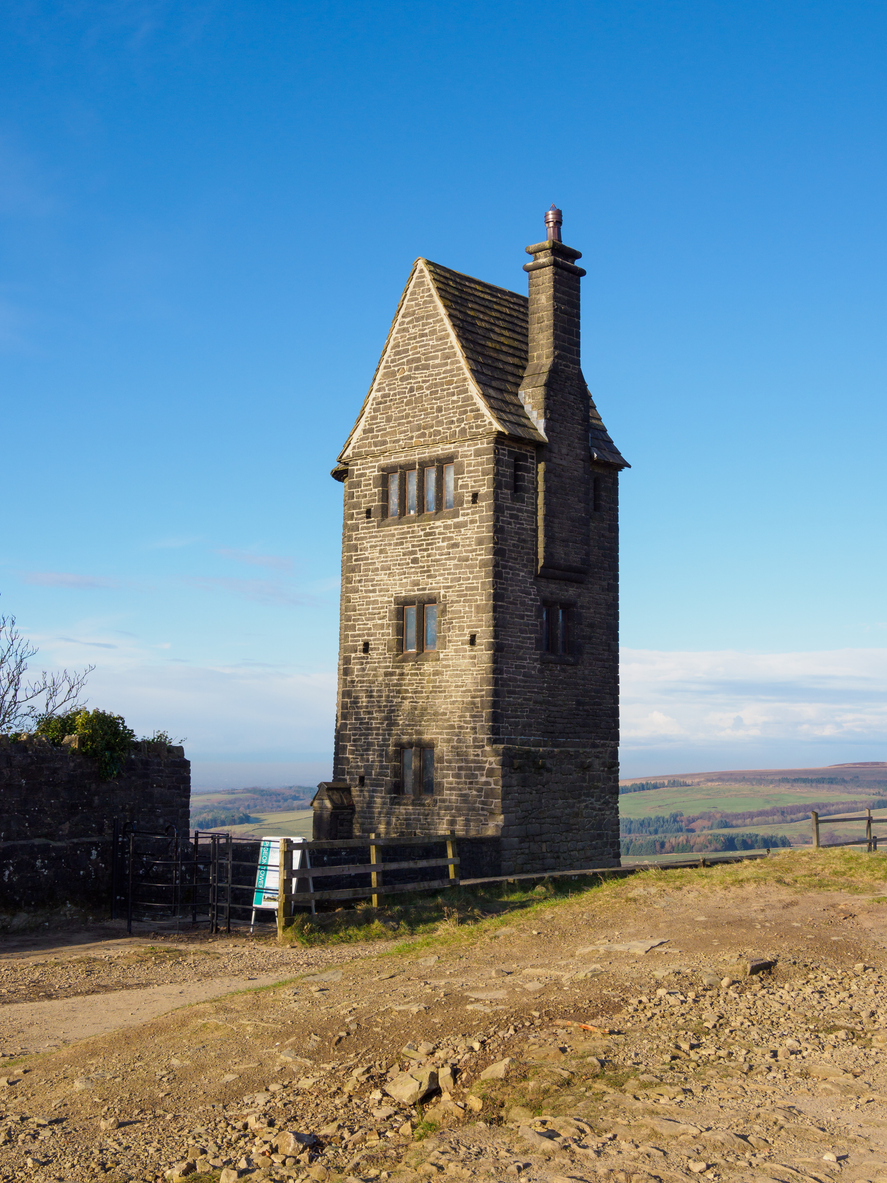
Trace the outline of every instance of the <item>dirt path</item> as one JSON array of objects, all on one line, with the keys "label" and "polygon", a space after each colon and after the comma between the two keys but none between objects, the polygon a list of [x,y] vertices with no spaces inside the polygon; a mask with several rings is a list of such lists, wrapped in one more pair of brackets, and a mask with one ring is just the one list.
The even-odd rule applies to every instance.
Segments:
[{"label": "dirt path", "polygon": [[74,1041],[137,1026],[180,1007],[219,998],[239,990],[269,986],[300,974],[377,952],[378,945],[334,949],[278,949],[270,937],[212,938],[199,933],[189,941],[159,937],[107,938],[96,941],[67,941],[62,944],[40,936],[32,944],[21,937],[0,946],[0,1046],[0,1056],[7,1057],[37,1053]]},{"label": "dirt path", "polygon": [[[439,940],[402,947],[313,952],[252,945],[241,953],[222,946],[177,943],[171,962],[135,961],[132,972],[160,968],[180,979],[95,995],[90,1002],[135,1008],[159,990],[176,1009],[130,1025],[0,1069],[0,1180],[52,1183],[260,1180],[426,1182],[431,1178],[538,1183],[683,1183],[696,1178],[733,1183],[887,1183],[887,911],[879,899],[774,886],[720,888],[701,871],[696,882],[676,889],[628,881],[465,932],[443,926]],[[251,987],[241,975],[206,973],[238,955],[266,963],[261,979],[298,976],[295,983],[216,996],[182,1007],[177,989],[222,990],[225,977]],[[68,999],[9,1004],[0,1014],[25,1005],[39,1018],[89,1000],[74,994]],[[20,960],[20,975],[41,973],[31,988],[65,984],[64,972]],[[112,985],[127,967],[111,958],[96,985]],[[773,960],[772,968],[744,977],[753,959]]]},{"label": "dirt path", "polygon": [[9,1004],[0,1013],[0,1046],[6,1055],[13,1048],[17,1055],[37,1053],[73,1041],[137,1026],[180,1007],[221,997],[240,989],[270,985],[281,980],[279,974],[248,977],[225,977],[207,982],[154,986],[54,1001]]}]

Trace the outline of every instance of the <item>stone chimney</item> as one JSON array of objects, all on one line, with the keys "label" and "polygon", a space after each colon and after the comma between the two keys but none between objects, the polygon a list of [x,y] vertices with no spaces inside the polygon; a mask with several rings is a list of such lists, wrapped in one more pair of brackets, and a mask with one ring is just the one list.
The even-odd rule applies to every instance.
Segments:
[{"label": "stone chimney", "polygon": [[547,240],[525,248],[534,259],[523,268],[529,273],[529,337],[528,362],[519,395],[530,417],[548,441],[540,450],[538,470],[538,567],[540,575],[581,582],[588,570],[589,524],[591,479],[589,441],[589,394],[580,370],[580,279],[587,273],[574,263],[582,254],[561,241],[562,213],[553,205],[545,216]]}]

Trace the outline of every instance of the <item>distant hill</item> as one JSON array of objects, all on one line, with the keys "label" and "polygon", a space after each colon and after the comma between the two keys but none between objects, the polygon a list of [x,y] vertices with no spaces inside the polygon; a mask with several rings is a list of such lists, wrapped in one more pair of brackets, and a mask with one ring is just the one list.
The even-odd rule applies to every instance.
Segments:
[{"label": "distant hill", "polygon": [[290,811],[307,808],[316,792],[316,787],[294,785],[271,789],[258,787],[205,791],[195,791],[192,795],[192,813],[265,813]]},{"label": "distant hill", "polygon": [[647,783],[655,788],[709,785],[765,785],[816,784],[845,785],[855,790],[869,787],[887,787],[887,762],[859,762],[812,768],[734,770],[695,773],[671,774],[662,776],[633,778],[620,781],[621,788]]},{"label": "distant hill", "polygon": [[[660,853],[680,849],[744,849],[749,842],[758,845],[807,844],[811,841],[810,813],[817,810],[826,828],[829,815],[862,813],[865,809],[887,809],[887,762],[861,762],[812,768],[734,770],[637,778],[620,783],[620,825],[624,854]],[[856,833],[823,830],[823,841],[842,841],[860,837]]]}]

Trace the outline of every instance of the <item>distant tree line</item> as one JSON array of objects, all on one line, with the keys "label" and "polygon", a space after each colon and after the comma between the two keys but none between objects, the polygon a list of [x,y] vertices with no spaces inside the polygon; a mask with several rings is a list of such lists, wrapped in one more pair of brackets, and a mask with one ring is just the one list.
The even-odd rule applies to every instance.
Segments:
[{"label": "distant tree line", "polygon": [[838,802],[830,801],[811,802],[719,814],[711,811],[694,816],[691,821],[703,821],[709,823],[705,828],[716,829],[731,828],[753,824],[781,823],[785,824],[808,818],[811,811],[823,813],[832,812],[855,812],[870,809],[887,808],[887,798],[878,797],[859,800]]},{"label": "distant tree line", "polygon": [[619,795],[632,793],[649,791],[662,788],[673,788],[694,787],[694,783],[676,779],[668,779],[670,780],[652,781],[643,781],[630,784],[624,784],[619,786]]},{"label": "distant tree line", "polygon": [[681,854],[727,852],[760,849],[790,847],[792,841],[785,835],[760,834],[752,832],[724,835],[708,832],[700,834],[654,837],[621,838],[621,852],[623,856],[636,855]]},{"label": "distant tree line", "polygon": [[200,830],[213,829],[255,823],[260,822],[260,818],[252,816],[245,810],[226,811],[220,810],[211,810],[192,814],[190,828]]},{"label": "distant tree line", "polygon": [[290,811],[307,808],[317,788],[294,785],[273,789],[254,787],[219,791],[212,793],[213,800],[200,807],[199,802],[199,794],[195,794],[198,800],[193,803],[203,811],[222,810],[245,810],[263,813]]},{"label": "distant tree line", "polygon": [[682,812],[675,812],[668,815],[657,815],[637,819],[627,818],[620,818],[620,830],[622,835],[642,835],[685,833],[690,829]]},{"label": "distant tree line", "polygon": [[859,776],[850,778],[842,777],[781,777],[776,779],[775,783],[804,784],[818,785],[823,784],[833,785],[853,783],[859,781]]}]

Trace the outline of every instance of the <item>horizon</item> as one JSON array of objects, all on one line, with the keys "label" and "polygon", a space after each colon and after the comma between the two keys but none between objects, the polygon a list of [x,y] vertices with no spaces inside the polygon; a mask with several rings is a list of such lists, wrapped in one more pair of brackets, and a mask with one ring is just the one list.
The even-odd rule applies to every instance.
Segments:
[{"label": "horizon", "polygon": [[[704,771],[650,774],[644,777],[620,777],[619,784],[629,784],[648,779],[652,781],[678,779],[691,776],[716,777],[724,775],[736,776],[741,774],[760,775],[777,772],[817,772],[845,768],[887,768],[887,761],[863,761],[820,766],[755,769],[724,769],[704,772]],[[308,792],[316,791],[317,786],[296,784],[279,786],[267,785],[252,785],[235,788],[192,787],[192,795],[215,793],[281,792],[285,789],[299,789]]]},{"label": "horizon", "polygon": [[88,705],[121,714],[140,735],[160,729],[184,738],[196,785],[317,783],[330,778],[335,708],[342,490],[328,475],[358,414],[413,260],[418,256],[525,294],[524,245],[538,241],[552,201],[564,211],[563,241],[583,252],[583,371],[610,435],[633,467],[621,476],[622,779],[662,776],[658,767],[821,767],[883,755],[887,733],[887,631],[883,477],[887,231],[881,210],[887,123],[887,11],[828,0],[769,8],[597,0],[560,6],[557,24],[569,34],[570,64],[526,52],[538,42],[539,8],[517,0],[406,9],[345,3],[304,10],[256,0],[225,5],[93,0],[60,9],[16,0],[0,14],[0,231],[6,255],[0,300],[7,486],[17,505],[0,544],[0,606],[41,649],[32,669],[98,665],[87,687]]}]

